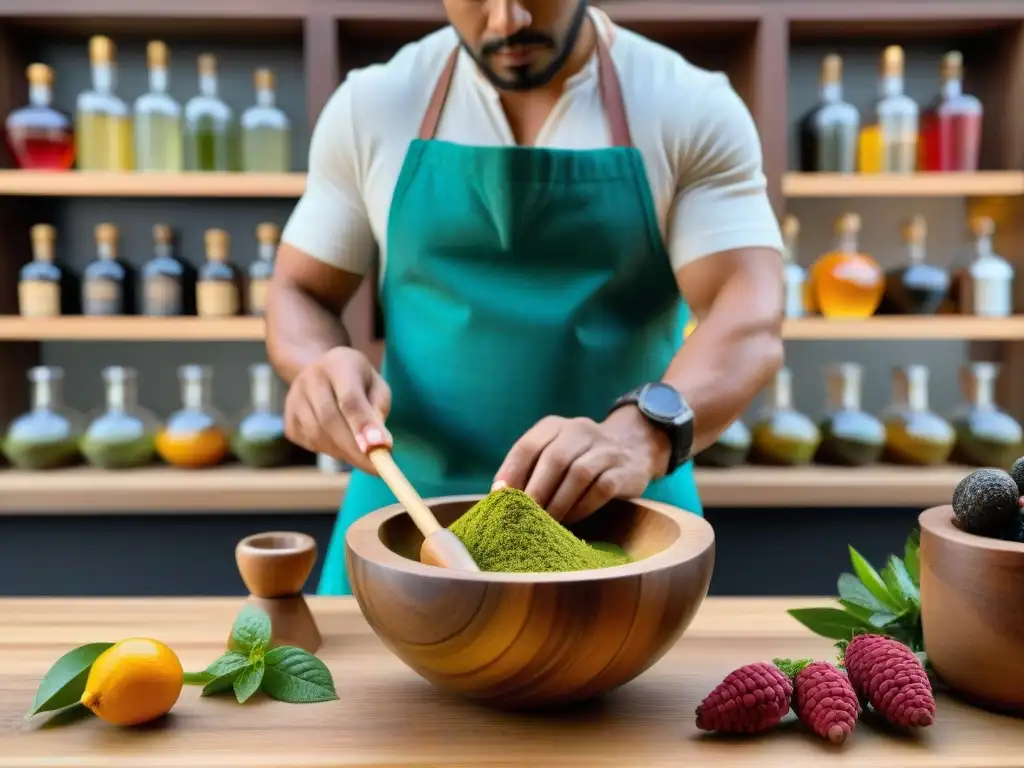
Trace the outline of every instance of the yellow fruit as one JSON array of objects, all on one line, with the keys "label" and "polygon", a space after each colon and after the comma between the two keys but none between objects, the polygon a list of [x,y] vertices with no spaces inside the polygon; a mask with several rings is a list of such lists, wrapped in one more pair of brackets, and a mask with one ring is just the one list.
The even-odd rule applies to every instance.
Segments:
[{"label": "yellow fruit", "polygon": [[134,725],[150,721],[167,713],[177,701],[183,686],[183,668],[177,656],[169,647],[155,640],[143,638],[130,638],[117,643],[100,655],[92,665],[81,700],[82,704],[102,719],[116,725]]}]

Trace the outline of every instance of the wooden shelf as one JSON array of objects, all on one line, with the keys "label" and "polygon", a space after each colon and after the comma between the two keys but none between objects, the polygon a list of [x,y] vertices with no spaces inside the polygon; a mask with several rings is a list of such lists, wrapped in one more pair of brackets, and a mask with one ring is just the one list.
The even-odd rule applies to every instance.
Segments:
[{"label": "wooden shelf", "polygon": [[882,175],[878,174],[786,173],[782,181],[783,194],[790,198],[911,197],[992,197],[1024,195],[1024,172],[1012,171],[992,171],[973,173],[931,173]]},{"label": "wooden shelf", "polygon": [[987,318],[953,315],[913,316],[874,317],[863,320],[838,320],[815,317],[786,321],[783,330],[784,339],[791,340],[943,340],[1002,341],[1024,340],[1024,316],[1005,318]]},{"label": "wooden shelf", "polygon": [[[337,509],[348,483],[348,476],[323,473],[312,467],[260,470],[231,467],[194,471],[160,467],[111,473],[87,468],[34,473],[0,469],[0,514],[98,514],[136,512],[152,514],[183,512],[222,514],[240,514],[273,512],[330,513]],[[956,485],[971,469],[962,467],[910,468],[882,466],[860,469],[814,467],[791,469],[748,467],[725,470],[697,469],[697,481],[706,507],[925,507],[948,502]]]},{"label": "wooden shelf", "polygon": [[25,318],[18,316],[2,316],[0,320],[0,341],[178,341],[201,342],[228,341],[264,341],[264,319],[257,317],[237,317],[220,319],[191,317],[89,317],[73,316],[50,318]]},{"label": "wooden shelf", "polygon": [[305,188],[306,174],[190,172],[170,173],[42,172],[14,170],[0,170],[0,196],[85,197],[230,198],[298,198]]}]

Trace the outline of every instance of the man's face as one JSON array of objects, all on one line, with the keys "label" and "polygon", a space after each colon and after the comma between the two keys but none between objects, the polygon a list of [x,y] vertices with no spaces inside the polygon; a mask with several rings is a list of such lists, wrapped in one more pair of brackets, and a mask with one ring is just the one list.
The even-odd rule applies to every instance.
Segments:
[{"label": "man's face", "polygon": [[528,90],[546,85],[564,64],[577,40],[586,5],[584,0],[443,0],[448,17],[464,45],[484,74],[495,87],[504,90]]}]

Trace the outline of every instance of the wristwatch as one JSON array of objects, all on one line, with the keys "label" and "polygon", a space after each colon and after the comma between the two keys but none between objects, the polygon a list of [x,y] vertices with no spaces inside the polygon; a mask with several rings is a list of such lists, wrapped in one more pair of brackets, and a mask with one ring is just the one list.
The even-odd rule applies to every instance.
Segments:
[{"label": "wristwatch", "polygon": [[612,407],[612,411],[626,405],[635,405],[650,422],[665,433],[670,443],[670,456],[666,474],[671,474],[680,466],[689,460],[694,438],[693,413],[686,401],[676,389],[666,383],[656,382],[640,386],[620,397]]}]

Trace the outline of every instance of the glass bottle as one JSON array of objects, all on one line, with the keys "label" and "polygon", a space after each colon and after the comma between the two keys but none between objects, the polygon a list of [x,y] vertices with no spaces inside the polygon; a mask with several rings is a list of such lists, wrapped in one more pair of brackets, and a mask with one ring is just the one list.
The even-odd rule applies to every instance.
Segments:
[{"label": "glass bottle", "polygon": [[828,172],[851,173],[856,170],[856,155],[860,117],[857,108],[844,100],[842,83],[843,63],[840,56],[831,53],[822,60],[820,79],[820,101],[800,121],[800,144],[801,170],[805,172]]},{"label": "glass bottle", "polygon": [[121,366],[110,366],[101,371],[106,389],[106,407],[94,415],[81,441],[83,455],[89,464],[105,469],[124,469],[144,466],[152,463],[156,456],[155,442],[159,426],[158,421],[154,414],[139,406],[137,400],[137,375],[134,369]]},{"label": "glass bottle", "polygon": [[894,369],[893,377],[893,403],[883,412],[882,419],[886,428],[886,447],[883,458],[892,463],[923,466],[943,464],[947,461],[954,446],[955,434],[951,425],[943,418],[929,409],[929,370],[925,365],[912,364]]},{"label": "glass bottle", "polygon": [[275,81],[273,72],[268,69],[257,69],[254,76],[257,103],[244,111],[241,118],[241,163],[243,172],[291,172],[291,149],[290,122],[286,114],[276,105]]},{"label": "glass bottle", "polygon": [[915,215],[904,224],[902,234],[906,251],[906,262],[904,266],[888,271],[886,275],[886,286],[882,308],[883,312],[889,314],[930,315],[935,314],[948,294],[950,286],[950,276],[949,271],[926,262],[927,225],[923,216]]},{"label": "glass bottle", "polygon": [[1015,271],[1011,263],[993,252],[994,220],[988,217],[980,216],[971,219],[971,229],[975,240],[974,257],[962,274],[958,275],[959,307],[963,314],[992,317],[1007,317],[1013,313],[1013,286]]},{"label": "glass bottle", "polygon": [[3,453],[14,468],[25,470],[42,470],[66,467],[80,462],[79,442],[83,425],[83,417],[63,404],[63,389],[64,371],[58,366],[38,366],[30,369],[28,375],[32,391],[32,404],[29,412],[15,419],[8,428],[3,445]]},{"label": "glass bottle", "polygon": [[859,252],[858,238],[861,227],[860,217],[856,214],[845,214],[836,221],[836,243],[833,249],[817,259],[811,270],[814,305],[825,318],[861,319],[873,316],[881,301],[885,286],[884,274],[876,261],[869,255]]},{"label": "glass bottle", "polygon": [[250,366],[251,407],[241,420],[232,442],[232,452],[244,465],[252,467],[275,467],[289,464],[294,454],[294,446],[285,436],[285,432],[280,387],[272,367],[267,362]]},{"label": "glass bottle", "polygon": [[70,271],[55,260],[55,228],[47,224],[39,224],[31,227],[30,236],[32,244],[33,259],[20,269],[18,286],[19,312],[24,317],[50,317],[74,313],[77,307],[74,295],[74,278]]},{"label": "glass bottle", "polygon": [[781,466],[807,465],[813,458],[819,446],[821,438],[820,431],[811,419],[793,408],[791,398],[791,372],[785,366],[777,373],[771,389],[768,406],[763,410],[753,428],[750,457],[751,463]]},{"label": "glass bottle", "polygon": [[783,257],[784,267],[784,300],[785,314],[787,318],[799,318],[804,315],[807,289],[806,285],[807,277],[805,270],[798,264],[797,250],[797,243],[801,225],[795,216],[787,215],[782,224],[782,231],[784,239]]},{"label": "glass bottle", "polygon": [[879,419],[863,410],[861,402],[863,366],[853,363],[843,363],[829,367],[826,378],[828,397],[827,414],[820,426],[822,441],[815,458],[820,463],[842,466],[865,466],[876,463],[881,457],[885,448],[886,434],[885,427]]},{"label": "glass bottle", "polygon": [[29,88],[29,104],[10,112],[5,122],[5,141],[17,167],[21,169],[64,171],[70,169],[75,159],[74,127],[70,116],[52,107],[53,70],[47,65],[36,63],[30,65],[26,72]]},{"label": "glass bottle", "polygon": [[229,260],[229,236],[226,231],[219,229],[208,229],[205,234],[205,242],[207,259],[199,270],[196,292],[198,315],[205,317],[228,317],[239,314],[239,283],[237,271]]},{"label": "glass bottle", "polygon": [[694,456],[695,465],[703,467],[726,468],[741,465],[747,460],[751,446],[752,438],[751,433],[742,420],[737,419],[724,430],[715,443]]},{"label": "glass bottle", "polygon": [[979,99],[963,92],[963,59],[960,51],[946,53],[942,60],[941,70],[942,84],[940,93],[927,108],[921,118],[921,132],[920,171],[971,172],[978,170],[983,113],[983,108]]},{"label": "glass bottle", "polygon": [[257,259],[250,264],[248,272],[249,281],[248,288],[248,309],[250,315],[262,316],[265,312],[266,300],[271,278],[273,273],[274,261],[279,238],[279,228],[272,223],[266,222],[259,225],[256,230],[258,249]]},{"label": "glass bottle", "polygon": [[991,362],[976,362],[960,367],[960,382],[965,402],[951,414],[950,421],[956,433],[956,440],[951,459],[956,463],[975,466],[1009,468],[1024,451],[1024,431],[1017,421],[998,407],[995,401],[995,387],[999,372],[999,365]]},{"label": "glass bottle", "polygon": [[185,107],[185,130],[184,145],[186,169],[194,171],[236,171],[234,134],[235,130],[233,110],[218,95],[217,59],[213,54],[201,54],[198,59],[199,81],[199,94],[188,101]]},{"label": "glass bottle", "polygon": [[149,91],[138,98],[134,105],[135,135],[135,161],[137,171],[177,172],[183,169],[182,146],[182,112],[180,104],[167,92],[169,55],[167,46],[162,41],[151,41],[147,47],[147,58],[149,73]]},{"label": "glass bottle", "polygon": [[890,46],[883,52],[879,88],[879,98],[874,106],[872,121],[861,129],[859,143],[860,170],[864,173],[892,172],[905,173],[915,172],[917,152],[919,107],[916,102],[904,93],[904,50],[898,46]]},{"label": "glass bottle", "polygon": [[202,468],[216,465],[223,461],[229,450],[229,434],[223,417],[212,405],[212,372],[208,367],[200,365],[184,365],[177,370],[181,388],[182,408],[170,417],[157,435],[156,448],[161,458],[169,464],[184,468]]},{"label": "glass bottle", "polygon": [[87,171],[127,171],[133,168],[133,147],[131,115],[128,105],[116,95],[115,45],[108,37],[95,36],[90,39],[89,47],[92,75],[92,89],[81,92],[77,98],[76,117],[76,145],[77,169]]},{"label": "glass bottle", "polygon": [[195,284],[195,270],[173,255],[173,232],[167,224],[157,224],[153,226],[154,256],[143,264],[141,271],[141,290],[140,294],[141,314],[151,316],[173,316],[194,314]]},{"label": "glass bottle", "polygon": [[118,229],[112,224],[103,223],[96,226],[95,233],[97,248],[97,258],[86,267],[83,274],[82,289],[82,310],[84,315],[129,315],[134,313],[134,300],[135,294],[134,273],[130,266],[117,258]]}]

